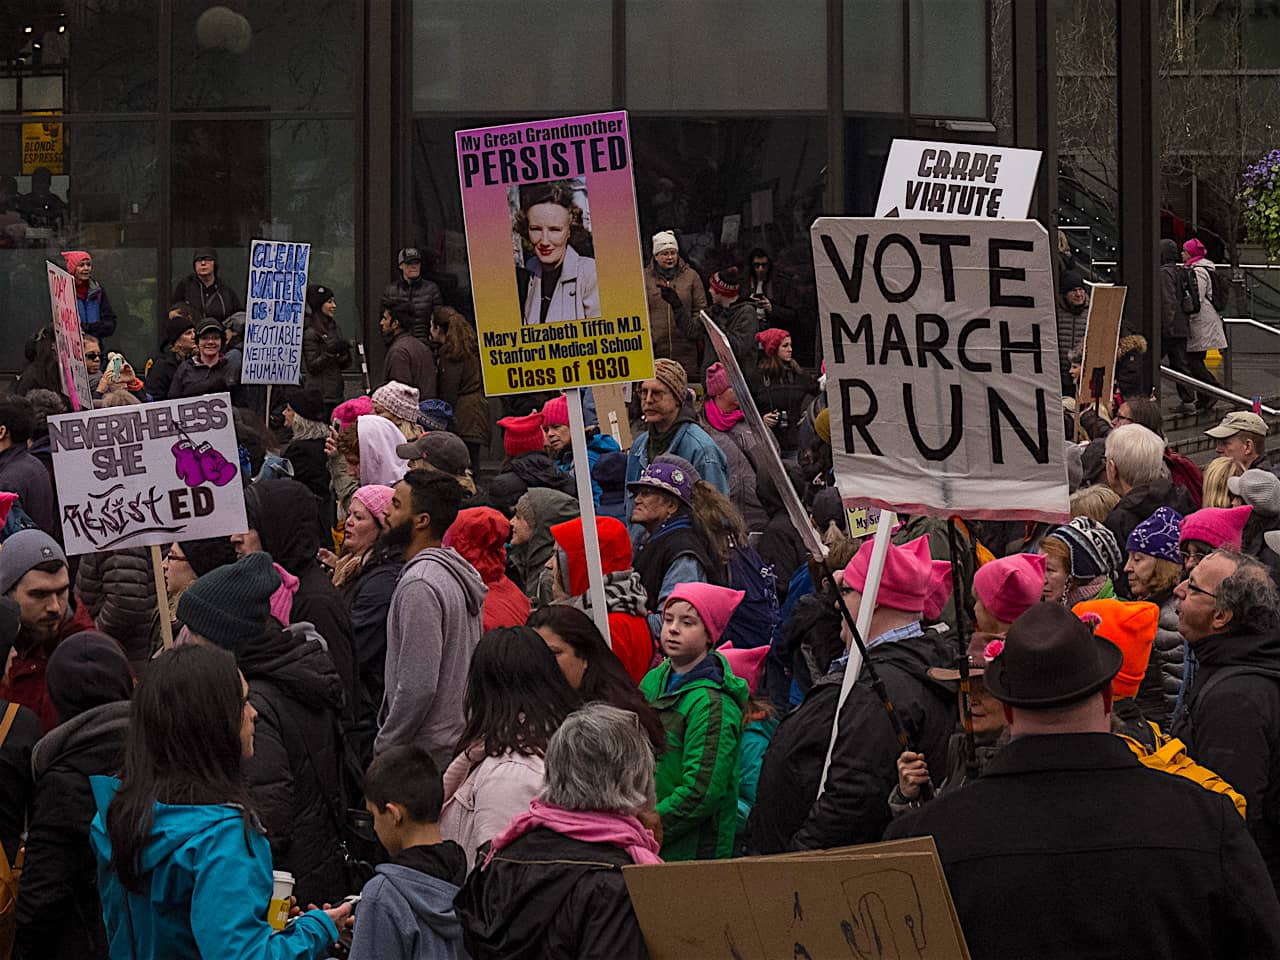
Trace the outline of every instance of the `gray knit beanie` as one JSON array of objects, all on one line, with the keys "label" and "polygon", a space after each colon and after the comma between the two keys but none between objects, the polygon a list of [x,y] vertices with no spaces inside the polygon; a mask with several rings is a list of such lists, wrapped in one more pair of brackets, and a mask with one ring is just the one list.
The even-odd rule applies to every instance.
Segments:
[{"label": "gray knit beanie", "polygon": [[281,578],[272,565],[272,558],[266,553],[259,552],[247,555],[234,563],[218,567],[198,578],[183,594],[178,604],[177,617],[190,630],[216,645],[236,654],[261,636],[269,616],[271,595],[281,586]]}]

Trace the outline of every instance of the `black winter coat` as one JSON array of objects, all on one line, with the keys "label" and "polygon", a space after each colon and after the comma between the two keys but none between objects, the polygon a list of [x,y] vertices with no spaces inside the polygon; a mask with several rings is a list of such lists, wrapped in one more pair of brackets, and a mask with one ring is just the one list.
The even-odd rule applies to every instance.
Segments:
[{"label": "black winter coat", "polygon": [[184,360],[170,349],[166,348],[158,357],[153,358],[147,371],[144,386],[147,397],[152,401],[168,399],[170,390],[175,374]]},{"label": "black winter coat", "polygon": [[620,868],[633,862],[623,849],[607,844],[582,842],[540,827],[524,835],[497,853],[487,867],[474,869],[454,901],[455,910],[464,928],[464,941],[473,960],[647,960],[649,955]]},{"label": "black winter coat", "polygon": [[149,631],[156,612],[157,597],[149,552],[146,548],[127,548],[82,556],[77,575],[76,589],[99,630],[114,638],[124,649],[129,660],[138,663],[145,661],[150,654]]},{"label": "black winter coat", "polygon": [[351,366],[352,360],[350,343],[342,337],[335,322],[323,314],[311,314],[304,327],[302,342],[302,353],[305,376],[304,382],[319,389],[326,405],[331,409],[342,401],[344,393],[343,371]]},{"label": "black winter coat", "polygon": [[762,559],[773,565],[780,601],[785,599],[788,585],[797,568],[807,560],[807,554],[800,536],[791,522],[772,476],[765,470],[760,470],[757,476],[755,485],[758,499],[769,518],[755,546]]},{"label": "black winter coat", "polygon": [[[892,818],[887,800],[897,781],[896,762],[901,750],[881,701],[873,691],[865,670],[856,682],[840,715],[840,725],[823,796],[816,798],[840,692],[843,670],[834,670],[815,684],[798,708],[782,720],[764,757],[757,787],[757,800],[747,824],[746,845],[751,853],[771,854],[794,850],[827,848],[877,841]],[[952,635],[927,631],[923,636],[879,645],[870,651],[870,658],[885,684],[898,715],[913,733],[913,744],[927,756],[942,758],[955,723],[955,698],[926,677],[927,668],[953,662],[956,647]]]},{"label": "black winter coat", "polygon": [[514,475],[524,486],[524,492],[533,487],[543,487],[576,496],[576,487],[574,479],[566,472],[562,470],[543,452],[535,451],[521,454],[509,460],[498,476],[507,473]]},{"label": "black winter coat", "polygon": [[237,662],[249,686],[250,701],[257,711],[253,757],[244,762],[254,808],[268,833],[274,868],[292,873],[295,879],[294,895],[300,904],[336,902],[348,893],[336,818],[343,809],[340,719],[343,707],[343,685],[323,645],[314,637],[303,639],[292,631],[269,630],[260,641],[239,654]]},{"label": "black winter coat", "polygon": [[401,555],[375,546],[374,556],[369,559],[359,577],[343,586],[342,597],[347,606],[352,628],[353,652],[360,702],[353,707],[354,722],[350,736],[355,754],[364,767],[371,763],[373,742],[377,731],[377,716],[384,694],[388,612],[403,562]]},{"label": "black winter coat", "polygon": [[[35,713],[26,707],[20,706],[8,734],[0,748],[0,846],[11,864],[16,854],[34,791],[31,767],[32,749],[43,734],[41,722]],[[0,697],[0,719],[9,706],[9,701]]]},{"label": "black winter coat", "polygon": [[178,399],[230,391],[234,385],[232,371],[225,357],[219,357],[212,366],[196,363],[194,358],[183,361],[176,370],[169,386],[168,399]]},{"label": "black winter coat", "polygon": [[1188,960],[1205,957],[1266,958],[1280,957],[1280,905],[1268,887],[1264,865],[1230,801],[1188,780],[1143,768],[1122,740],[1107,733],[1022,736],[1004,746],[976,781],[894,821],[886,838],[933,835],[971,955],[982,960],[1073,960],[1080,957],[1138,960]]},{"label": "black winter coat", "polygon": [[193,308],[197,320],[207,316],[225,323],[227,319],[244,308],[238,293],[224,282],[215,274],[214,283],[206,287],[193,272],[174,286],[170,303],[185,303]]},{"label": "black winter coat", "polygon": [[412,327],[408,332],[424,343],[430,343],[430,324],[434,309],[444,303],[439,286],[432,281],[420,277],[411,283],[407,282],[402,278],[391,282],[384,289],[382,302],[407,303],[413,312]]},{"label": "black winter coat", "polygon": [[264,549],[274,560],[299,579],[299,588],[293,598],[291,616],[292,623],[310,622],[326,643],[333,663],[342,679],[348,706],[359,703],[352,649],[351,625],[343,600],[317,561],[319,523],[314,498],[305,486],[294,480],[280,479],[254,483],[246,492],[247,505]]},{"label": "black winter coat", "polygon": [[1185,694],[1184,713],[1173,726],[1172,734],[1185,742],[1189,755],[1216,773],[1247,800],[1247,825],[1269,869],[1274,884],[1280,890],[1280,631],[1273,626],[1264,633],[1227,634],[1203,638],[1191,648],[1199,664]]},{"label": "black winter coat", "polygon": [[[1104,524],[1113,534],[1122,553],[1127,552],[1126,544],[1129,536],[1138,525],[1147,519],[1161,506],[1167,506],[1184,516],[1196,509],[1187,490],[1165,478],[1161,478],[1149,485],[1135,487],[1125,494],[1107,516]],[[1115,583],[1116,592],[1123,597],[1130,597],[1127,578],[1120,570]]]},{"label": "black winter coat", "polygon": [[782,376],[767,375],[758,367],[747,374],[747,382],[753,400],[762,416],[776,409],[781,415],[778,426],[772,430],[783,452],[798,449],[799,427],[809,400],[819,392],[816,379],[802,372],[789,372]]},{"label": "black winter coat", "polygon": [[32,762],[35,778],[35,796],[29,825],[24,872],[21,879],[17,911],[17,945],[19,958],[58,960],[107,960],[108,950],[97,886],[96,862],[89,841],[89,827],[97,811],[88,780],[89,776],[119,774],[125,748],[131,708],[130,701],[119,701],[92,708],[63,723],[42,738],[33,751]]}]

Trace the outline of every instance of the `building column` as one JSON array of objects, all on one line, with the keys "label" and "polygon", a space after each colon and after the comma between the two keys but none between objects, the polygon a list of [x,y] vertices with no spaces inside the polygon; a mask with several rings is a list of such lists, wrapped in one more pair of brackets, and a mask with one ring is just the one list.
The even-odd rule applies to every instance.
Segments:
[{"label": "building column", "polygon": [[1040,150],[1042,154],[1031,213],[1050,233],[1051,249],[1056,250],[1058,153],[1057,144],[1055,20],[1053,5],[1050,0],[1013,0],[1012,14],[1013,50],[1014,124],[1015,147]]},{"label": "building column", "polygon": [[357,289],[363,305],[361,341],[365,344],[371,384],[377,383],[385,349],[379,327],[381,291],[387,280],[393,276],[396,226],[394,187],[397,152],[393,147],[398,141],[394,134],[398,99],[395,90],[395,71],[397,43],[394,32],[395,0],[372,0],[366,8],[362,98],[362,124],[359,155],[364,177],[363,204],[360,212],[362,228],[357,238]]}]

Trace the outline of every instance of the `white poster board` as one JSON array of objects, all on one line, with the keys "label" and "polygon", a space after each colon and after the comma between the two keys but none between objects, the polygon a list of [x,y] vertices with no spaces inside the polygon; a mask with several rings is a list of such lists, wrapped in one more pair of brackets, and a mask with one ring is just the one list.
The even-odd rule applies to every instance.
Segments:
[{"label": "white poster board", "polygon": [[876,209],[876,216],[927,219],[977,218],[982,219],[1022,219],[1028,216],[1041,156],[1040,151],[996,146],[895,139],[891,145]]},{"label": "white poster board", "polygon": [[46,262],[54,331],[61,379],[73,411],[93,407],[92,387],[87,370],[73,278],[69,273],[50,262]]},{"label": "white poster board", "polygon": [[907,513],[985,519],[1065,520],[1069,517],[1050,246],[1044,228],[1035,221],[922,221],[861,218],[819,218],[811,228],[829,398],[834,466],[844,501]]},{"label": "white poster board", "polygon": [[48,422],[66,554],[71,555],[227,535],[247,530],[241,474],[229,394],[221,393],[187,399],[163,401],[52,416]]},{"label": "white poster board", "polygon": [[254,239],[251,244],[241,382],[245,384],[295,384],[299,382],[302,353],[302,338],[310,249],[310,243],[279,242]]}]

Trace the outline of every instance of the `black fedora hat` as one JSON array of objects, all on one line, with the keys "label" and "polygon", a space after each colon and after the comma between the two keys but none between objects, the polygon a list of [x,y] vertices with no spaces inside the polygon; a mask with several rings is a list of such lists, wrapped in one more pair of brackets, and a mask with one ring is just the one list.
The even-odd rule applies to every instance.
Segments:
[{"label": "black fedora hat", "polygon": [[1123,653],[1115,644],[1099,636],[1064,606],[1042,602],[1030,608],[1010,626],[1003,650],[987,667],[984,678],[985,688],[993,696],[1008,705],[1028,709],[1042,709],[1069,705],[1094,694],[1109,684],[1123,664]]}]

